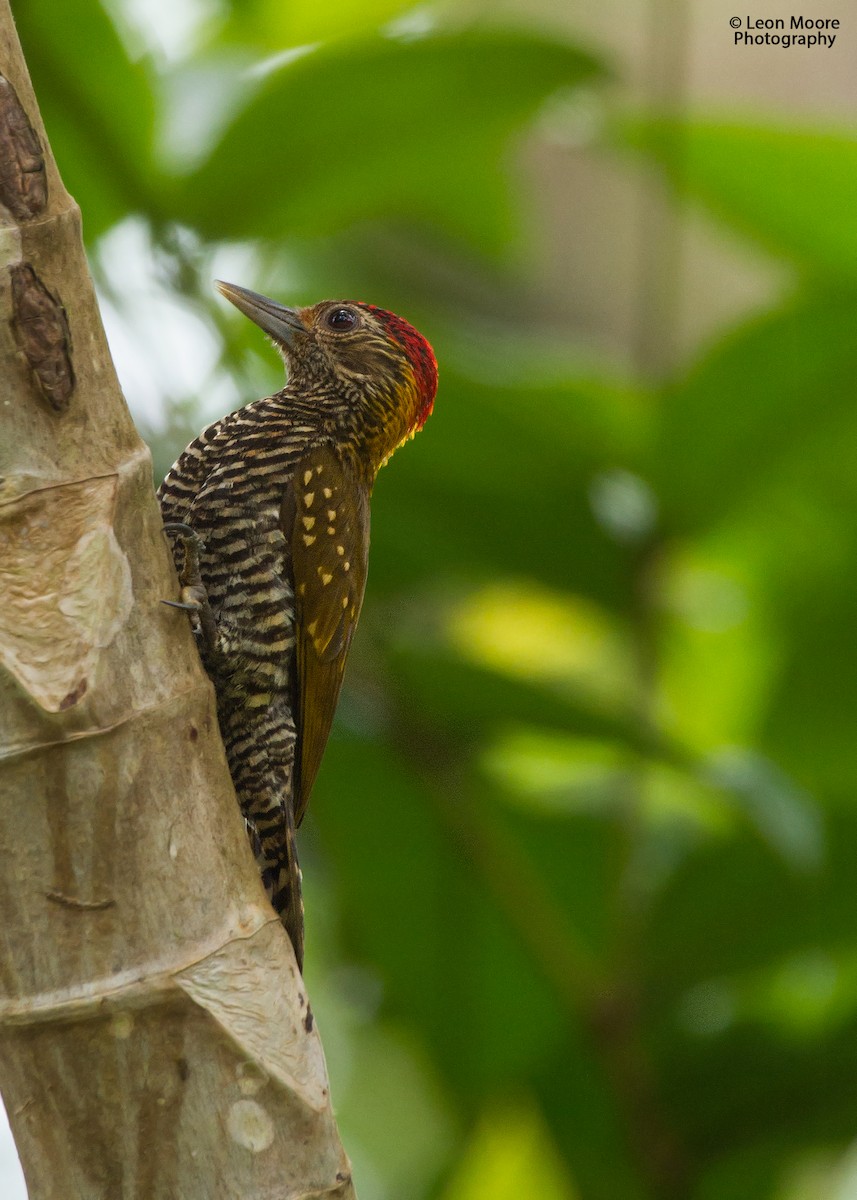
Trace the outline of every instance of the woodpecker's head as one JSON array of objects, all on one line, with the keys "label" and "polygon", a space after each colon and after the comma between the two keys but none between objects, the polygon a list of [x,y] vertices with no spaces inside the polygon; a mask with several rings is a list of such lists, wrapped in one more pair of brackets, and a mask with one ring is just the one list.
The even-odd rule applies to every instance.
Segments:
[{"label": "woodpecker's head", "polygon": [[413,326],[391,312],[357,301],[324,301],[310,307],[288,308],[260,294],[218,280],[216,285],[220,293],[268,334],[288,364],[291,380],[299,384],[304,380],[341,400],[355,419],[364,420],[368,428],[384,428],[387,444],[378,446],[380,462],[386,459],[399,444],[422,427],[432,410],[437,387],[437,365],[431,346]]}]

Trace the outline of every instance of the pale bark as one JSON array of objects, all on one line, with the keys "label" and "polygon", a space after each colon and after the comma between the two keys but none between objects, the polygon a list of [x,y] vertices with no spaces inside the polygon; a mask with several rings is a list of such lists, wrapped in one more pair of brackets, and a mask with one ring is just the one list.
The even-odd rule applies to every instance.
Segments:
[{"label": "pale bark", "polygon": [[152,488],[150,456],[133,427],[112,368],[81,244],[79,211],[64,189],[51,156],[5,0],[0,4],[0,119],[0,773],[0,1083],[32,1200],[165,1200],[354,1198],[349,1169],[333,1120],[322,1050],[288,940],[264,898],[227,773],[209,682],[202,672],[184,615],[161,604],[177,587]]}]

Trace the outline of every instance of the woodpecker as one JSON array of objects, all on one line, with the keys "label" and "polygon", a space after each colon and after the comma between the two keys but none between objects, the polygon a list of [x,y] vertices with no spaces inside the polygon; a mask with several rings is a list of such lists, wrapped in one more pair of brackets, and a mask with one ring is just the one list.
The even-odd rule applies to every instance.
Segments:
[{"label": "woodpecker", "polygon": [[367,576],[370,500],[377,472],[395,450],[422,427],[432,411],[437,387],[437,363],[429,343],[408,322],[390,312],[359,301],[325,301],[306,308],[290,308],[244,288],[218,281],[218,291],[266,333],[285,360],[288,381],[281,391],[232,412],[204,430],[184,451],[162,482],[158,496],[179,573],[181,600],[165,602],[188,611],[203,664],[214,684],[219,722],[232,779],[266,890],[291,939],[299,969],[303,969],[304,931],[296,832],[305,813],[331,727],[349,649],[361,608]]}]

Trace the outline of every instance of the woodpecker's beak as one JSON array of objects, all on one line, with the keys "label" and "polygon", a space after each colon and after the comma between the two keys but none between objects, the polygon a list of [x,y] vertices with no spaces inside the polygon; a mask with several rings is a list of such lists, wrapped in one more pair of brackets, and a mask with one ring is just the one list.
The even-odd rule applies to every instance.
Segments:
[{"label": "woodpecker's beak", "polygon": [[301,318],[298,310],[283,306],[271,299],[260,294],[233,284],[217,280],[215,285],[220,294],[234,305],[277,342],[288,350],[294,349],[296,336],[308,332]]}]

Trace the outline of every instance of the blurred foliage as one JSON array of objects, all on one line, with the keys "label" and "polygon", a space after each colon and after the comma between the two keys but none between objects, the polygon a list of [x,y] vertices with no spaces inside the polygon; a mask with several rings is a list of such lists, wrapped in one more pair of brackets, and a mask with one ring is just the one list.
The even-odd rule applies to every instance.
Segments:
[{"label": "blurred foliage", "polygon": [[857,436],[856,139],[849,133],[635,112],[612,124],[599,150],[639,173],[663,172],[680,206],[697,205],[790,267],[788,292],[662,381],[636,380],[551,336],[526,259],[528,191],[514,166],[521,135],[556,94],[604,96],[610,72],[592,53],[544,33],[447,23],[395,0],[349,0],[333,9],[305,1],[229,0],[187,7],[184,38],[165,49],[137,5],[66,0],[61,23],[50,0],[18,0],[15,13],[61,171],[81,205],[94,268],[119,338],[142,336],[152,304],[175,303],[155,342],[169,349],[162,414],[147,419],[159,477],[204,419],[279,385],[279,368],[254,329],[209,299],[212,274],[306,303],[326,295],[359,295],[407,314],[433,339],[441,365],[441,394],[428,429],[385,470],[375,493],[371,582],[337,723],[305,828],[309,979],[321,1021],[339,1114],[363,1200],[441,1200],[832,1199],[854,1194],[857,1122],[857,808]]}]

